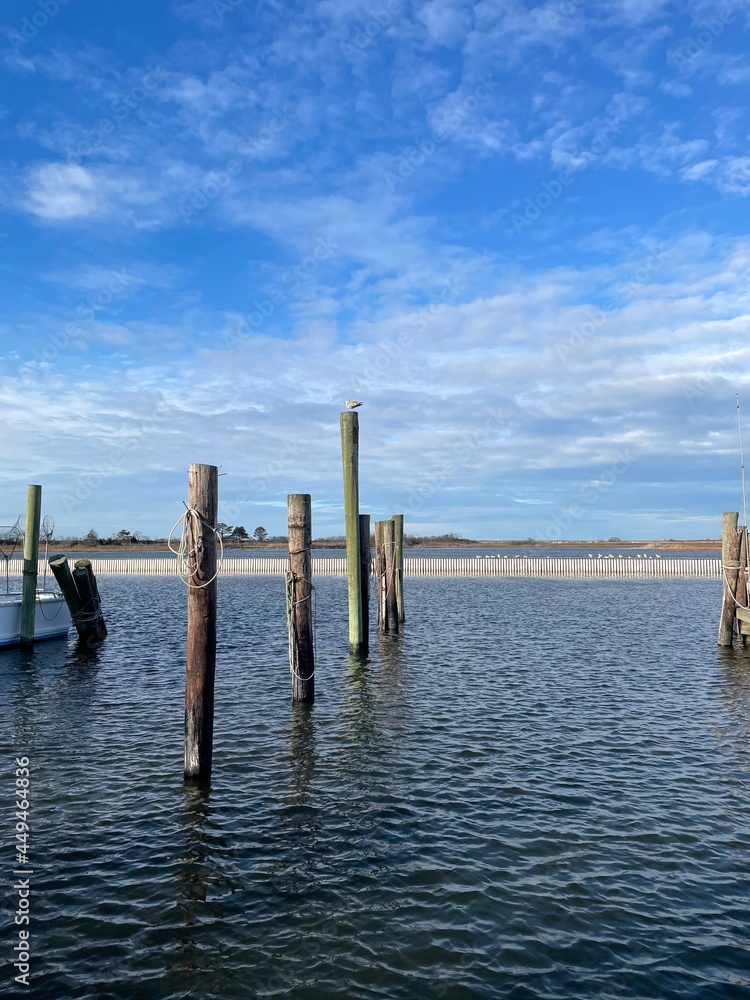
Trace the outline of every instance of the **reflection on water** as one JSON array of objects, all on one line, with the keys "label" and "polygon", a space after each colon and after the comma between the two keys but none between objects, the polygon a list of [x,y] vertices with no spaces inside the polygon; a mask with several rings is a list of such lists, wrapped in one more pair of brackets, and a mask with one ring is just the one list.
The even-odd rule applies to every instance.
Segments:
[{"label": "reflection on water", "polygon": [[[714,638],[721,589],[709,581],[407,580],[409,621],[399,636],[372,636],[369,660],[348,657],[345,579],[319,579],[315,705],[290,705],[283,589],[276,580],[231,578],[220,583],[214,774],[210,786],[182,783],[185,594],[174,580],[103,579],[111,634],[95,651],[55,643],[0,655],[0,738],[5,761],[24,753],[32,760],[32,855],[34,859],[35,997],[211,998],[413,998],[723,997],[742,987],[750,885],[746,862],[750,821],[747,769],[750,728],[750,649],[717,650]],[[654,617],[654,606],[680,612]]]},{"label": "reflection on water", "polygon": [[745,750],[750,750],[750,646],[736,646],[732,648],[717,647],[717,656],[722,672],[721,697],[726,711],[723,715],[724,724],[723,731],[724,738],[728,738],[734,746],[744,746]]},{"label": "reflection on water", "polygon": [[306,703],[293,703],[291,709],[287,738],[289,748],[288,763],[290,782],[290,794],[285,798],[289,805],[297,806],[305,804],[309,788],[315,777],[316,769],[315,742],[315,725],[314,706]]},{"label": "reflection on water", "polygon": [[[182,788],[184,804],[185,821],[183,825],[184,853],[180,858],[176,878],[179,895],[182,900],[187,901],[198,900],[205,901],[209,884],[215,873],[212,846],[209,839],[206,835],[205,828],[210,816],[210,783],[184,782]],[[194,911],[189,907],[183,907],[186,917],[186,927],[194,922],[190,915]]]}]

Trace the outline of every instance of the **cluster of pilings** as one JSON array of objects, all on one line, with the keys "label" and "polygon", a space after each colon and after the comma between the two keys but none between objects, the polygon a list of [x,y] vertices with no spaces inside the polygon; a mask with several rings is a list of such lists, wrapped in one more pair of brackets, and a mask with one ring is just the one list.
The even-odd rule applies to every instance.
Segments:
[{"label": "cluster of pilings", "polygon": [[736,639],[743,646],[750,631],[750,609],[748,602],[749,565],[748,560],[748,534],[747,525],[738,525],[739,516],[737,512],[724,512],[722,523],[722,552],[721,561],[723,584],[723,596],[718,638],[718,645],[731,647]]},{"label": "cluster of pilings", "polygon": [[[218,468],[210,465],[194,464],[189,468],[187,509],[181,553],[188,598],[186,676],[184,778],[191,780],[208,780],[212,766],[215,668],[216,664]],[[315,698],[314,591],[312,580],[312,502],[310,494],[291,494],[287,497],[289,565],[286,581],[286,594],[292,700],[312,704]],[[369,602],[372,571],[370,516],[359,513],[359,425],[357,412],[341,413],[341,432],[346,542],[350,653],[363,659],[369,652]],[[384,633],[396,633],[405,619],[403,593],[403,514],[375,523],[375,571],[378,629]]]},{"label": "cluster of pilings", "polygon": [[[371,551],[370,516],[359,513],[359,420],[356,411],[347,411],[340,414],[346,543],[346,556],[349,614],[349,650],[354,656],[366,657],[369,652],[369,582],[372,568]],[[391,519],[376,522],[374,526],[375,559],[374,572],[376,587],[377,625],[380,632],[396,633],[405,620],[403,596],[403,514],[396,514]]]},{"label": "cluster of pilings", "polygon": [[[107,634],[97,582],[90,561],[86,559],[77,560],[72,574],[65,555],[57,555],[50,558],[49,564],[69,609],[72,621],[77,630],[80,639],[89,643],[101,641]],[[22,649],[29,649],[33,647],[35,636],[35,608],[37,592],[41,514],[42,486],[28,485],[25,528],[20,632],[19,641]]]},{"label": "cluster of pilings", "polygon": [[77,631],[80,640],[87,643],[100,642],[106,637],[107,633],[97,582],[89,559],[77,559],[72,573],[65,554],[50,557],[49,564],[56,581],[66,601],[71,615],[71,620]]}]

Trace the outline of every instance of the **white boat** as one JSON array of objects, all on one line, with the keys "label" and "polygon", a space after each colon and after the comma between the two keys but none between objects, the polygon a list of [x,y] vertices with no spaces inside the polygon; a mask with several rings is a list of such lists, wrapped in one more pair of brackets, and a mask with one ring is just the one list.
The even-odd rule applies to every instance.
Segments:
[{"label": "white boat", "polygon": [[[37,591],[35,611],[35,641],[68,635],[71,624],[70,614],[64,598],[59,591]],[[0,594],[0,648],[18,644],[20,640],[21,608],[21,592]]]}]

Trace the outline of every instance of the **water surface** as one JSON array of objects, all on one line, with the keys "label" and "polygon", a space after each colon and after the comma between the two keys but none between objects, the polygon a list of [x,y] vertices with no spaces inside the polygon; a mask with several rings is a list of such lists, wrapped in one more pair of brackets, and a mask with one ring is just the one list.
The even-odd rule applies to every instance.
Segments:
[{"label": "water surface", "polygon": [[[214,779],[208,792],[182,786],[185,601],[183,584],[170,578],[103,578],[100,582],[111,634],[97,655],[78,654],[62,641],[0,654],[0,728],[9,816],[13,755],[28,754],[32,763],[32,993],[40,998],[405,998],[738,997],[748,995],[750,650],[717,650],[715,638],[720,593],[717,582],[502,579],[408,579],[405,634],[375,641],[368,664],[348,659],[344,579],[322,578],[317,581],[317,701],[313,708],[290,705],[282,580],[233,577],[221,580]],[[6,962],[2,995],[11,995],[12,979]]]}]

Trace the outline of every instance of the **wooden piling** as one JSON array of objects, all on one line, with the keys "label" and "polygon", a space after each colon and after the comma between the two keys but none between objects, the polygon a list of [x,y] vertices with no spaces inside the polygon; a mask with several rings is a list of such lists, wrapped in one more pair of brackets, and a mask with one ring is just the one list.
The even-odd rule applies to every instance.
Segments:
[{"label": "wooden piling", "polygon": [[737,530],[738,512],[724,512],[722,524],[722,559],[723,595],[721,615],[717,641],[720,646],[731,646],[735,628],[736,591],[740,562],[741,533]]},{"label": "wooden piling", "polygon": [[79,620],[83,627],[83,631],[79,630],[79,634],[83,638],[99,641],[103,640],[107,634],[107,630],[101,606],[101,601],[95,576],[89,559],[80,559],[75,562],[75,568],[72,575],[80,601],[80,615]]},{"label": "wooden piling", "polygon": [[385,560],[385,599],[387,631],[396,634],[399,630],[399,622],[397,602],[395,542],[395,525],[393,520],[383,521],[383,536]]},{"label": "wooden piling", "polygon": [[377,521],[374,526],[375,563],[374,561],[376,596],[376,616],[377,627],[380,632],[385,629],[386,615],[384,582],[385,578],[385,557],[383,539],[383,521]]},{"label": "wooden piling", "polygon": [[24,540],[22,596],[20,632],[20,645],[22,649],[32,648],[34,643],[39,541],[41,517],[41,501],[42,487],[38,485],[28,485],[27,493],[26,519]]},{"label": "wooden piling", "polygon": [[403,548],[404,526],[404,514],[396,514],[391,517],[394,523],[395,559],[395,589],[398,619],[399,623],[405,622],[403,591]]},{"label": "wooden piling", "polygon": [[287,606],[290,668],[292,684],[292,701],[314,702],[314,659],[312,566],[311,555],[312,529],[311,496],[307,494],[289,494],[288,499],[288,543],[290,567],[287,582]]},{"label": "wooden piling", "polygon": [[391,633],[397,633],[399,628],[395,581],[395,557],[394,524],[393,520],[377,521],[375,527],[376,549],[376,568],[378,595],[378,625],[381,631]]},{"label": "wooden piling", "polygon": [[361,595],[360,602],[362,613],[362,654],[366,656],[369,651],[369,637],[370,615],[369,603],[370,597],[370,580],[372,564],[370,525],[370,515],[360,513],[359,521],[360,569],[360,575]]},{"label": "wooden piling", "polygon": [[49,558],[49,565],[70,612],[71,619],[80,637],[85,638],[86,627],[81,614],[81,602],[66,555],[58,554]]},{"label": "wooden piling", "polygon": [[358,477],[359,433],[358,413],[352,411],[341,412],[340,419],[343,476],[348,592],[349,622],[349,640],[350,652],[357,655],[364,655],[363,632],[363,617],[361,599],[361,589],[359,527],[359,481]]},{"label": "wooden piling", "polygon": [[188,484],[188,509],[185,526],[188,557],[187,633],[184,768],[184,779],[208,779],[211,773],[214,714],[214,691],[216,656],[217,589],[216,529],[218,505],[218,467],[210,465],[190,464]]},{"label": "wooden piling", "polygon": [[[740,526],[738,530],[740,536],[739,567],[735,597],[737,602],[744,608],[748,608],[748,575],[747,571],[748,561],[748,539],[747,526]],[[735,613],[737,620],[737,631],[741,645],[746,646],[746,635],[743,631],[741,622],[736,608]]]}]

